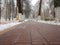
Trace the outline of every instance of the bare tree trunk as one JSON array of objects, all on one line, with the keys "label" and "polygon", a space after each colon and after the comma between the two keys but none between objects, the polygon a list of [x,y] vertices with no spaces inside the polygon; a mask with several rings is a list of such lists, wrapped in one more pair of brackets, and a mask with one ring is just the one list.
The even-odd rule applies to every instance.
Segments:
[{"label": "bare tree trunk", "polygon": [[14,0],[14,18],[16,18],[17,14],[17,0]]},{"label": "bare tree trunk", "polygon": [[22,13],[22,4],[23,0],[17,0],[18,12],[21,13]]},{"label": "bare tree trunk", "polygon": [[7,0],[5,0],[5,12],[6,10],[5,19],[7,22]]},{"label": "bare tree trunk", "polygon": [[0,21],[1,19],[1,0],[0,1]]},{"label": "bare tree trunk", "polygon": [[41,13],[41,8],[42,0],[40,0],[39,9],[39,14],[38,15],[42,14]]}]

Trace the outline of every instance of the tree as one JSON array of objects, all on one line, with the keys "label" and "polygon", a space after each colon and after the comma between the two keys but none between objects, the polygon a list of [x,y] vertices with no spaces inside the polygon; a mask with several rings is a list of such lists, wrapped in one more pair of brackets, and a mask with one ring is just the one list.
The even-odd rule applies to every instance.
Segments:
[{"label": "tree", "polygon": [[0,20],[1,18],[1,0],[0,1]]},{"label": "tree", "polygon": [[54,0],[54,3],[55,7],[60,7],[60,0]]},{"label": "tree", "polygon": [[54,19],[54,0],[42,0],[41,11],[41,17],[44,21],[46,19],[47,20]]},{"label": "tree", "polygon": [[42,14],[41,13],[41,8],[42,0],[40,0],[39,9],[39,14],[38,15]]},{"label": "tree", "polygon": [[26,18],[29,18],[31,10],[31,8],[30,1],[28,0],[23,0],[23,16],[24,14]]},{"label": "tree", "polygon": [[22,4],[23,0],[17,0],[17,5],[19,14],[20,13],[22,13]]}]

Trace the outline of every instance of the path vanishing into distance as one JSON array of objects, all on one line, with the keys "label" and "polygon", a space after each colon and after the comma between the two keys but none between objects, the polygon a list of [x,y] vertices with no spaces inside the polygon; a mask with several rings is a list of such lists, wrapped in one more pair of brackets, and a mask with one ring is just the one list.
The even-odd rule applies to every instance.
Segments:
[{"label": "path vanishing into distance", "polygon": [[5,33],[0,35],[0,45],[60,45],[60,26],[55,25],[45,24],[33,21],[30,20],[22,24],[20,24],[16,26],[13,27],[15,28],[6,29],[8,30],[10,30]]}]

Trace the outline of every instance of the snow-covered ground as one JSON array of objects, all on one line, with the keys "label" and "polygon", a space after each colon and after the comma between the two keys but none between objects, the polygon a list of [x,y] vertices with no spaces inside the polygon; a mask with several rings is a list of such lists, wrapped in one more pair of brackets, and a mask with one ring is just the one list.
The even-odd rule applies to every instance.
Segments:
[{"label": "snow-covered ground", "polygon": [[54,21],[50,21],[38,20],[34,20],[34,19],[32,20],[40,23],[48,24],[55,25],[60,25],[60,22],[56,21],[58,22]]},{"label": "snow-covered ground", "polygon": [[29,20],[26,19],[25,21],[21,22],[13,22],[5,24],[0,24],[0,31],[3,31],[8,28],[12,27],[16,25],[21,24]]},{"label": "snow-covered ground", "polygon": [[0,24],[0,31],[4,31],[6,29],[14,26],[20,24],[27,22],[26,21],[30,20],[41,23],[54,25],[60,25],[60,23],[59,22],[51,21],[47,21],[39,20],[31,19],[27,19],[22,22],[13,22],[6,24]]}]

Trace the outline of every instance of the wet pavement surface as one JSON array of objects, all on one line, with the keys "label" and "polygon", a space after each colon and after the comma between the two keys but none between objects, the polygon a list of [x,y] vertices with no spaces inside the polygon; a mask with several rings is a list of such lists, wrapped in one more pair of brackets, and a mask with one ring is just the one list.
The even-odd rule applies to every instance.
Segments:
[{"label": "wet pavement surface", "polygon": [[1,35],[0,36],[0,45],[60,45],[60,26],[54,25],[45,24],[32,21],[28,21],[24,23],[19,25],[15,28],[14,29],[10,28],[13,30],[8,29],[11,30]]}]

